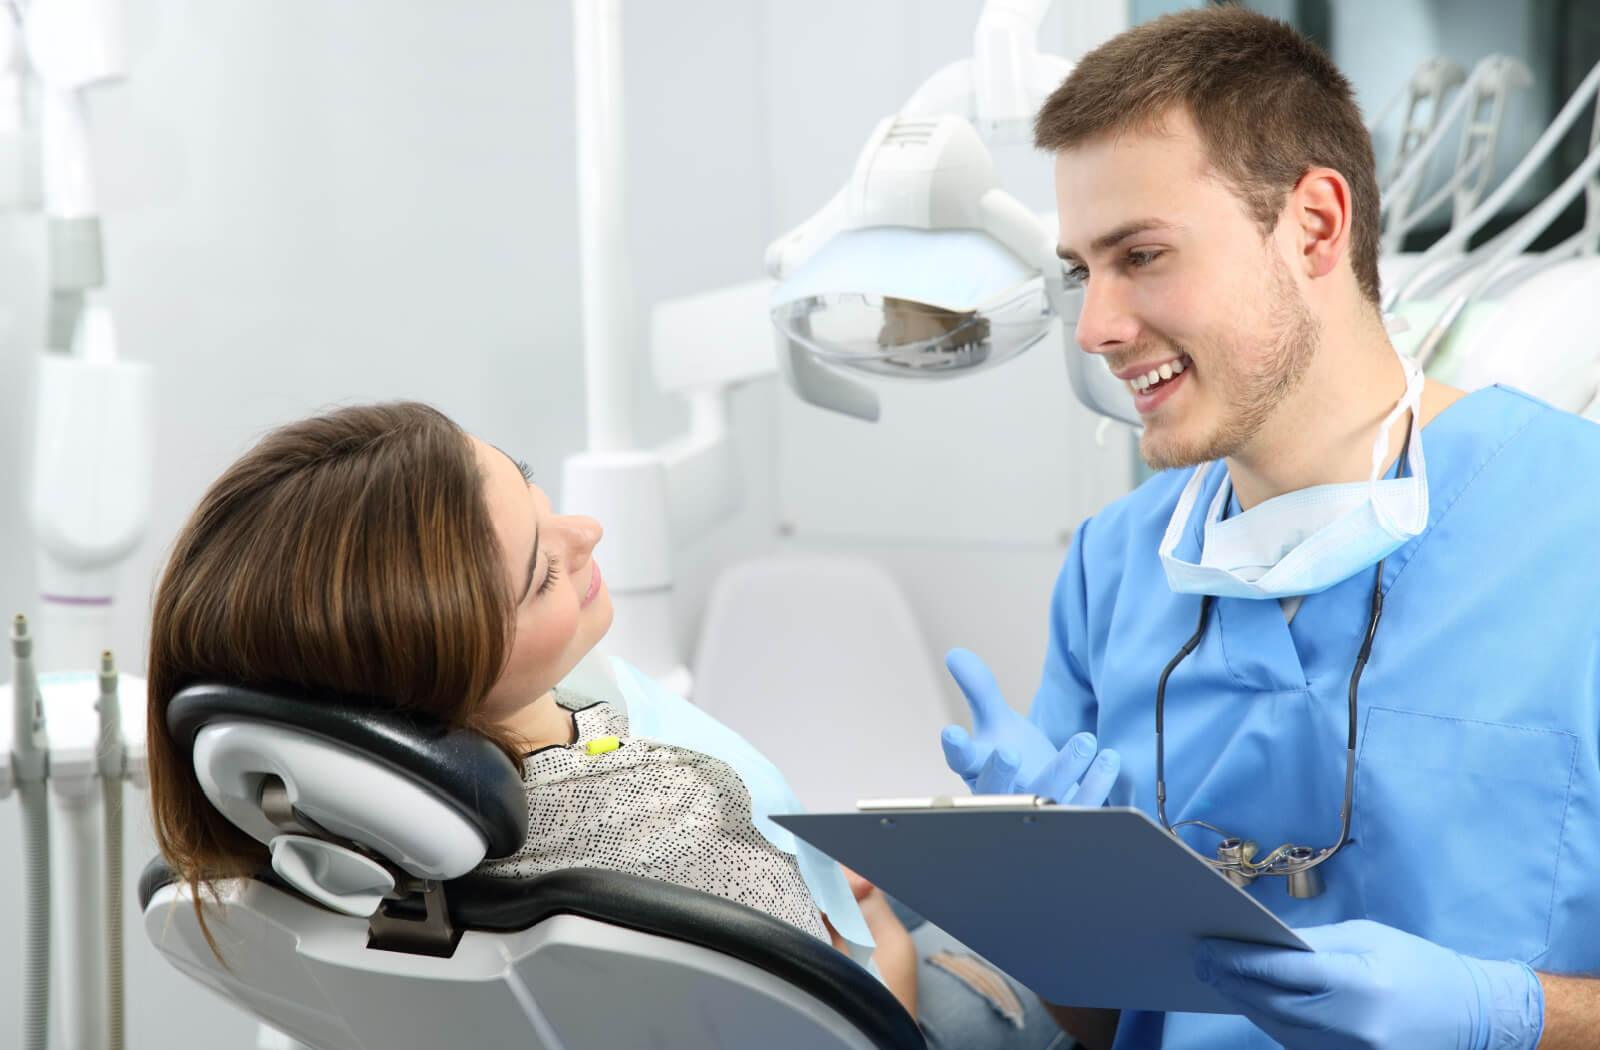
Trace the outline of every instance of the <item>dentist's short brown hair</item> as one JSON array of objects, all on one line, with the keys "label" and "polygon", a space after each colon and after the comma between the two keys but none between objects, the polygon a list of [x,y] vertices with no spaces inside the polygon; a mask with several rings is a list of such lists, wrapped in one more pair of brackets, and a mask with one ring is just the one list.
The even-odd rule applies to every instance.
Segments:
[{"label": "dentist's short brown hair", "polygon": [[1035,145],[1051,152],[1066,151],[1094,138],[1159,126],[1163,116],[1177,110],[1185,111],[1199,132],[1210,165],[1239,198],[1265,235],[1274,229],[1288,193],[1308,170],[1322,166],[1339,172],[1350,185],[1352,213],[1349,247],[1352,270],[1363,298],[1379,306],[1379,198],[1371,140],[1347,79],[1317,46],[1284,23],[1236,6],[1191,9],[1161,17],[1128,30],[1089,52],[1043,106],[1035,121]]}]

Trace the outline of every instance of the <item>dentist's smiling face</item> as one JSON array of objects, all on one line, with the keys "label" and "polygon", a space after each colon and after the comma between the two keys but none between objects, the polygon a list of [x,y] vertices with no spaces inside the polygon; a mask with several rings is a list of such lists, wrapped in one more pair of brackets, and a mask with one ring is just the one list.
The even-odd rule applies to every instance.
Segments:
[{"label": "dentist's smiling face", "polygon": [[1129,385],[1144,426],[1140,454],[1154,468],[1180,467],[1247,452],[1276,408],[1302,381],[1318,344],[1318,327],[1282,255],[1284,239],[1263,233],[1240,199],[1207,165],[1202,145],[1187,113],[1173,110],[1158,129],[1103,136],[1056,154],[1056,190],[1060,221],[1058,249],[1072,276],[1084,281],[1084,300],[1075,333],[1080,350],[1101,356],[1111,371]]},{"label": "dentist's smiling face", "polygon": [[498,540],[508,588],[514,602],[514,629],[505,666],[484,702],[484,713],[501,723],[549,692],[603,638],[611,623],[614,609],[592,553],[603,532],[593,518],[555,514],[545,493],[528,479],[521,467],[500,450],[473,437],[472,441],[483,482],[483,494]]}]

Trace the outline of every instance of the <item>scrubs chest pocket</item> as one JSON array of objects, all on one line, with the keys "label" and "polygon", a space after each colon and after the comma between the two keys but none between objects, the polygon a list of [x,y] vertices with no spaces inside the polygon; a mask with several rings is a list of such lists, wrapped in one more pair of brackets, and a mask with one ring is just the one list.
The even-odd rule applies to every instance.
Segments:
[{"label": "scrubs chest pocket", "polygon": [[1534,962],[1547,948],[1567,806],[1574,775],[1577,737],[1570,733],[1375,707],[1368,710],[1358,752],[1353,823],[1368,918],[1413,932],[1454,950],[1479,957]]}]

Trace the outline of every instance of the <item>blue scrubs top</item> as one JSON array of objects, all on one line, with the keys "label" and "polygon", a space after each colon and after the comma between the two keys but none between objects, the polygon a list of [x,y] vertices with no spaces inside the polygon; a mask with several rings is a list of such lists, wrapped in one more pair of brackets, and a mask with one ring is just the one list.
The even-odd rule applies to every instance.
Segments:
[{"label": "blue scrubs top", "polygon": [[[1422,431],[1430,500],[1428,527],[1382,564],[1383,612],[1360,688],[1351,842],[1321,867],[1327,891],[1312,900],[1290,898],[1281,877],[1261,878],[1247,891],[1293,927],[1369,917],[1474,957],[1520,960],[1552,972],[1600,973],[1600,569],[1600,427],[1507,388],[1489,388],[1460,399]],[[1270,849],[1284,842],[1320,848],[1336,842],[1345,775],[1349,679],[1369,618],[1375,567],[1307,598],[1289,624],[1277,600],[1216,598],[1204,639],[1169,679],[1165,704],[1167,812],[1172,823],[1199,818]],[[1170,591],[1156,549],[1190,472],[1174,470],[1157,476],[1080,527],[1053,595],[1050,653],[1030,715],[1058,747],[1086,727],[1122,756],[1122,771],[1110,800],[1156,815],[1154,702],[1159,673],[1195,629],[1201,598]],[[1277,1045],[1240,1016],[1127,1012],[1121,1017],[1116,1047],[1268,1047]],[[1227,472],[1214,469],[1177,553],[1198,562],[1204,510]],[[1216,836],[1190,827],[1179,834],[1203,853],[1214,854]]]}]

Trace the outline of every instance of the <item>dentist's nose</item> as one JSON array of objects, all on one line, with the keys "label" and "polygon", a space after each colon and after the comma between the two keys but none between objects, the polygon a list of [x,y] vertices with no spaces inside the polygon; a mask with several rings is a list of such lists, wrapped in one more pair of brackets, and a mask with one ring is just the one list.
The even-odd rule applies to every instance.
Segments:
[{"label": "dentist's nose", "polygon": [[1130,344],[1137,338],[1138,324],[1128,307],[1125,291],[1115,279],[1103,279],[1086,282],[1075,330],[1075,340],[1080,349],[1088,353],[1101,354],[1122,348]]}]

